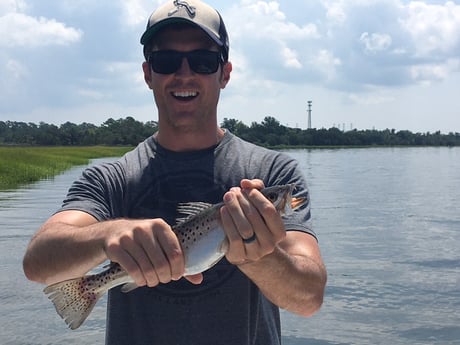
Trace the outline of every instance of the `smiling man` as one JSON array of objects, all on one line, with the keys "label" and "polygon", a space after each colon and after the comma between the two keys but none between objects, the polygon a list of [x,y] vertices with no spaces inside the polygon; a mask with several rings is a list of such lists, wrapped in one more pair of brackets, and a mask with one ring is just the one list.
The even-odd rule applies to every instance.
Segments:
[{"label": "smiling man", "polygon": [[[119,287],[110,290],[108,298],[106,344],[212,345],[221,344],[249,344],[272,345],[281,343],[279,307],[304,316],[310,316],[321,307],[326,281],[326,272],[315,235],[310,222],[309,196],[305,180],[295,161],[283,153],[267,150],[241,140],[228,131],[219,127],[217,121],[217,106],[220,94],[230,80],[231,70],[227,31],[218,12],[201,1],[168,1],[152,14],[141,40],[145,57],[143,68],[146,83],[153,93],[159,116],[158,131],[116,162],[88,168],[72,186],[61,208],[48,219],[31,241],[24,258],[24,269],[28,279],[49,284],[80,276],[108,259],[121,265],[139,287],[130,293],[123,293]],[[209,270],[193,276],[184,276],[185,262],[181,245],[171,226],[176,222],[178,204],[199,201],[213,204],[223,201],[224,205],[220,210],[220,220],[229,244],[225,257]],[[263,186],[296,184],[296,196],[308,201],[286,218],[279,216],[271,202],[259,192]]]},{"label": "smiling man", "polygon": [[[217,127],[217,105],[221,89],[225,88],[229,80],[232,67],[231,63],[226,61],[221,50],[208,35],[201,29],[179,21],[173,26],[160,27],[153,40],[146,48],[146,61],[143,66],[146,83],[152,89],[159,114],[159,131],[156,138],[165,146],[175,150],[191,150],[209,147],[213,145],[223,137],[223,130]],[[204,132],[213,134],[212,138],[195,134]]]}]

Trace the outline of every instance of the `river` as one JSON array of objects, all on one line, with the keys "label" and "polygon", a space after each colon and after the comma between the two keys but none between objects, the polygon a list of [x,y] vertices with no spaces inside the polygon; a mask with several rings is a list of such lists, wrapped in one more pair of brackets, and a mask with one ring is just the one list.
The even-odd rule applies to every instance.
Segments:
[{"label": "river", "polygon": [[[320,312],[310,318],[301,318],[282,311],[283,344],[288,345],[403,344],[412,345],[433,344],[454,345],[460,342],[460,148],[452,148],[387,148],[290,150],[285,152],[297,159],[309,182],[312,198],[313,220],[329,275],[324,304]],[[59,205],[72,181],[78,177],[84,167],[76,167],[50,180],[42,181],[22,189],[0,192],[0,344],[103,344],[105,320],[105,300],[99,303],[85,324],[77,331],[70,331],[56,314],[53,307],[42,291],[42,286],[25,280],[20,263],[28,241],[39,226]]]}]

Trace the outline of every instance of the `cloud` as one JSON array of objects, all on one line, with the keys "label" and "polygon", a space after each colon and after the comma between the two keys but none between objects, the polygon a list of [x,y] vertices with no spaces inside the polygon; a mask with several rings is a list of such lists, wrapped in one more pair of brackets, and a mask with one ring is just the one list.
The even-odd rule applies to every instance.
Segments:
[{"label": "cloud", "polygon": [[414,44],[416,55],[420,57],[426,57],[443,55],[452,56],[453,54],[458,56],[460,49],[460,6],[450,1],[447,2],[443,5],[432,5],[418,1],[414,1],[409,3],[405,10],[405,16],[401,20],[401,27],[409,32]]},{"label": "cloud", "polygon": [[325,49],[321,49],[308,60],[308,64],[315,72],[317,78],[321,80],[323,84],[334,83],[337,77],[338,70],[339,70],[342,63],[340,58],[336,57],[332,51]]},{"label": "cloud", "polygon": [[0,17],[4,15],[5,14],[12,12],[20,12],[25,11],[28,7],[24,0],[0,0]]},{"label": "cloud", "polygon": [[423,64],[412,66],[410,70],[410,73],[413,80],[422,84],[427,85],[431,84],[434,81],[441,81],[447,79],[452,73],[460,71],[460,57],[455,59],[450,59],[443,63],[438,64],[434,63],[428,64]]},{"label": "cloud", "polygon": [[[434,87],[451,83],[449,89],[454,89],[452,80],[458,80],[460,69],[460,6],[457,1],[365,0],[329,0],[293,2],[289,0],[206,0],[210,5],[218,9],[224,19],[230,35],[230,58],[234,65],[231,82],[223,95],[224,100],[236,100],[245,113],[258,113],[263,107],[263,114],[296,112],[296,98],[311,97],[318,89],[325,93],[324,103],[332,104],[331,93],[347,105],[370,106],[395,103],[404,88]],[[83,113],[87,104],[102,104],[112,110],[147,105],[151,108],[151,95],[146,88],[141,71],[142,52],[139,40],[151,11],[164,0],[126,0],[104,1],[82,0],[0,0],[0,115],[17,113],[43,115],[49,108],[62,109],[81,108]],[[233,110],[235,102],[229,102],[229,108]],[[251,108],[252,103],[257,103],[257,109]],[[101,118],[109,114],[102,110]],[[281,106],[282,98],[287,103]],[[41,108],[42,112],[32,112]]]},{"label": "cloud", "polygon": [[236,62],[231,86],[237,91],[250,92],[255,95],[275,95],[274,88],[300,88],[301,85],[310,85],[340,92],[347,100],[357,104],[384,104],[394,100],[393,90],[419,85],[431,85],[444,82],[453,73],[459,73],[460,35],[460,6],[451,1],[431,4],[418,1],[388,0],[324,0],[315,5],[298,2],[294,9],[284,1],[241,0],[222,13],[230,30],[231,48],[231,58]]},{"label": "cloud", "polygon": [[[241,87],[245,87],[254,78],[265,87],[271,87],[272,82],[294,80],[302,76],[305,70],[305,64],[308,60],[304,52],[304,46],[309,42],[321,38],[316,24],[308,22],[298,23],[289,20],[285,12],[281,9],[280,2],[275,1],[242,0],[238,3],[233,4],[223,14],[227,27],[230,32],[231,50],[229,59],[234,60],[236,68],[234,72],[235,80],[242,83]],[[241,61],[242,65],[238,66]]]},{"label": "cloud", "polygon": [[392,39],[390,35],[381,33],[375,33],[369,34],[368,32],[364,32],[360,37],[360,41],[364,44],[366,52],[373,53],[386,50],[390,47],[392,43]]},{"label": "cloud", "polygon": [[[1,0],[0,7],[0,111],[6,111],[30,109],[33,104],[43,102],[47,99],[47,93],[59,88],[64,90],[68,87],[62,83],[58,86],[59,80],[63,75],[56,72],[61,61],[57,60],[51,63],[46,53],[52,54],[50,47],[66,47],[81,41],[84,33],[80,30],[69,26],[54,19],[43,16],[37,16],[29,14],[33,9],[29,4],[24,1]],[[59,51],[54,51],[57,56]],[[52,80],[52,84],[46,85]],[[44,47],[48,49],[39,49]]]},{"label": "cloud", "polygon": [[25,46],[31,47],[55,45],[67,45],[79,41],[83,35],[82,31],[74,28],[68,27],[64,24],[53,19],[49,19],[42,17],[34,18],[23,13],[13,12],[9,12],[0,17],[0,46],[6,47]]},{"label": "cloud", "polygon": [[284,65],[289,68],[299,69],[302,68],[302,64],[299,61],[297,52],[287,47],[284,47],[281,52],[281,56],[282,56],[285,62]]},{"label": "cloud", "polygon": [[16,88],[24,81],[28,73],[27,67],[18,60],[8,58],[0,56],[0,75],[2,76],[0,79],[0,88],[1,92],[0,96],[0,100],[5,102],[11,100],[12,97],[15,97],[16,92]]},{"label": "cloud", "polygon": [[15,80],[19,80],[23,78],[27,73],[27,68],[22,64],[18,61],[9,59],[6,63],[6,71],[9,76],[11,76],[11,79]]},{"label": "cloud", "polygon": [[123,22],[129,26],[138,26],[140,23],[145,24],[148,17],[152,11],[150,2],[148,8],[145,0],[124,0],[126,1],[121,1],[120,5],[122,10],[121,12],[122,14]]},{"label": "cloud", "polygon": [[353,103],[361,105],[377,105],[390,102],[396,98],[387,90],[383,90],[376,88],[370,92],[364,93],[352,93],[348,95],[349,100]]}]

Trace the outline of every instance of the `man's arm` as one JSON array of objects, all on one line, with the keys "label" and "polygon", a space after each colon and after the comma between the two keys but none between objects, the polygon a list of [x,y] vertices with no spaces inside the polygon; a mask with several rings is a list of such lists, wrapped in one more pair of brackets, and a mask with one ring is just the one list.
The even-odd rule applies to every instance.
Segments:
[{"label": "man's arm", "polygon": [[78,211],[65,211],[56,214],[46,221],[31,240],[25,254],[23,261],[23,266],[25,274],[30,280],[42,283],[49,284],[83,275],[88,271],[104,261],[103,238],[101,227],[96,226],[97,220],[89,214]]},{"label": "man's arm", "polygon": [[[316,239],[311,235],[303,232],[293,231],[286,232],[281,217],[273,206],[257,189],[264,188],[261,180],[243,180],[241,188],[234,188],[224,195],[225,206],[221,210],[222,221],[230,244],[226,259],[235,264],[257,285],[267,298],[280,307],[300,315],[309,316],[319,309],[322,304],[327,275]],[[255,234],[256,240],[249,243],[244,243],[243,239],[251,238]]]},{"label": "man's arm", "polygon": [[240,270],[248,276],[260,289],[265,296],[275,304],[284,309],[303,316],[312,316],[322,305],[327,276],[325,268],[320,255],[316,239],[312,236],[306,233],[295,231],[289,231],[284,240],[277,245],[272,253],[254,262],[239,265]]},{"label": "man's arm", "polygon": [[[52,216],[42,227],[32,239],[25,254],[23,265],[26,276],[31,280],[43,283],[49,284],[84,275],[93,268],[108,259],[118,263],[128,272],[138,286],[148,285],[153,286],[182,278],[185,269],[183,253],[177,238],[170,226],[161,219],[129,220],[123,219],[100,222],[90,215],[80,211],[63,211]],[[187,277],[192,283],[199,283],[202,279],[201,275]]]}]

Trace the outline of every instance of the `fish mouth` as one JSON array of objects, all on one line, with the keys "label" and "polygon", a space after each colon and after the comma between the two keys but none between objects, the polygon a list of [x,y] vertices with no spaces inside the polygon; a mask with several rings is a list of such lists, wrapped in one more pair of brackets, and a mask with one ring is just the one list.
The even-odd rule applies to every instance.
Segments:
[{"label": "fish mouth", "polygon": [[296,189],[297,188],[295,184],[291,184],[290,187],[289,195],[290,195],[289,199],[287,201],[290,206],[291,210],[295,210],[303,205],[307,202],[307,198],[303,197],[293,197],[292,194]]},{"label": "fish mouth", "polygon": [[293,210],[301,206],[306,202],[306,198],[298,198],[295,197],[291,198],[291,207]]}]

